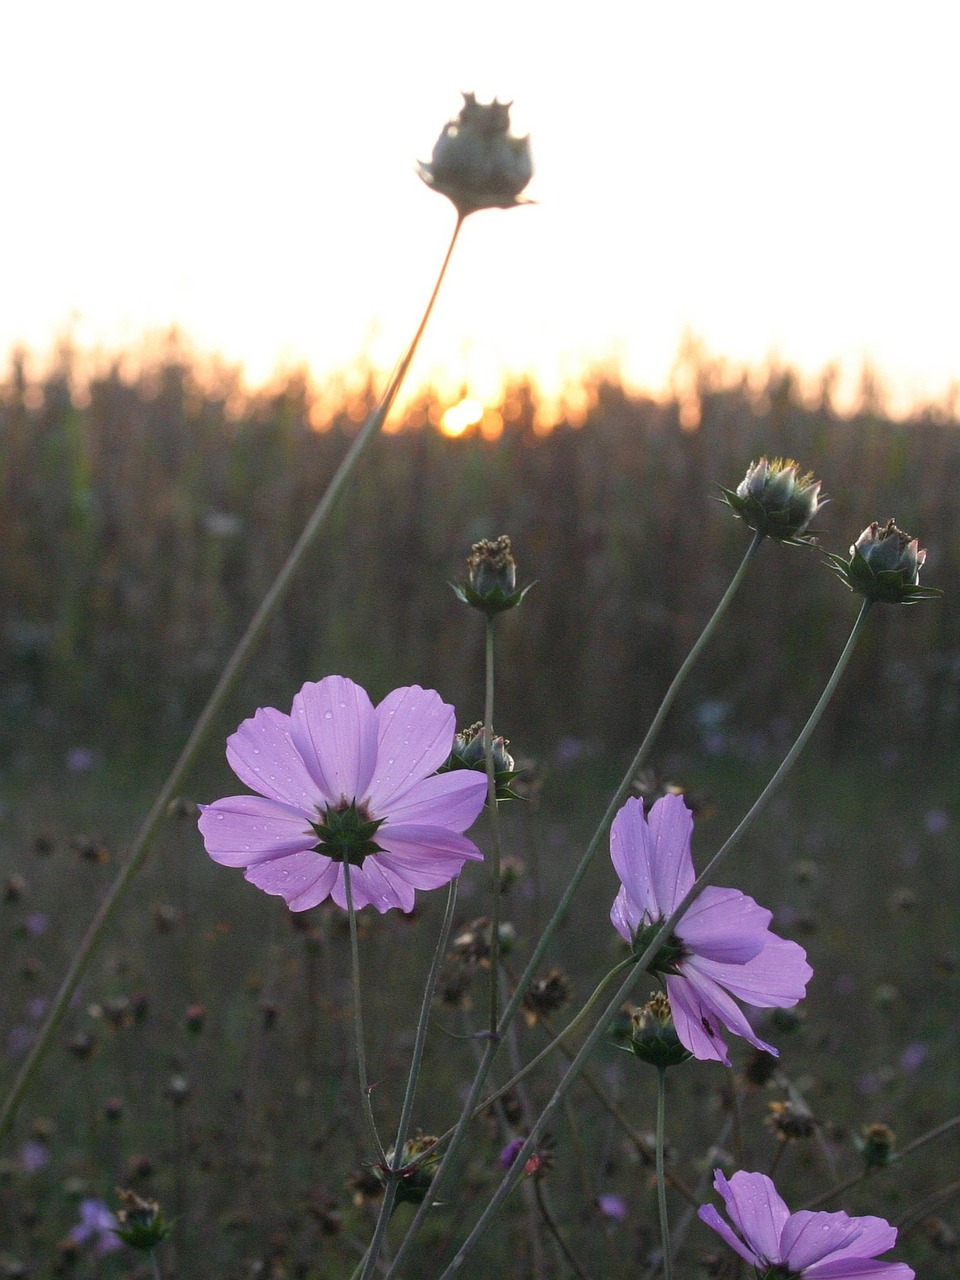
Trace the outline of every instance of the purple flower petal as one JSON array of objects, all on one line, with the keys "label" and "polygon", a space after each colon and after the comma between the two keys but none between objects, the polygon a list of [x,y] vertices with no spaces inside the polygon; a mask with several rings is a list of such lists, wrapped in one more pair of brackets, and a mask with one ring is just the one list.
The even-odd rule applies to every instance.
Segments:
[{"label": "purple flower petal", "polygon": [[[844,1212],[820,1212],[801,1210],[791,1215],[781,1234],[781,1260],[790,1270],[802,1271],[811,1265],[836,1256],[842,1250],[850,1251],[850,1247],[858,1241],[862,1233],[857,1221]],[[865,1251],[855,1248],[856,1256],[863,1257]]]},{"label": "purple flower petal", "polygon": [[628,943],[632,943],[634,935],[638,928],[642,919],[642,912],[628,893],[626,888],[622,886],[611,909],[611,920],[617,930]]},{"label": "purple flower petal", "polygon": [[209,856],[215,861],[228,866],[247,866],[268,859],[296,853],[315,847],[317,838],[302,814],[289,806],[258,796],[235,796],[222,799],[203,807],[198,824]]},{"label": "purple flower petal", "polygon": [[742,966],[761,952],[772,935],[767,930],[773,914],[758,905],[753,899],[737,890],[707,886],[691,904],[676,927],[677,936],[699,955],[712,960]]},{"label": "purple flower petal", "polygon": [[789,1210],[770,1178],[763,1174],[738,1171],[728,1181],[718,1168],[714,1177],[714,1186],[724,1201],[728,1216],[763,1262],[775,1264],[781,1260],[780,1241],[783,1230],[790,1216]]},{"label": "purple flower petal", "polygon": [[834,1250],[830,1260],[848,1257],[872,1258],[876,1255],[886,1252],[895,1246],[898,1234],[897,1229],[880,1217],[865,1215],[852,1219],[860,1229],[860,1235],[848,1246],[842,1246]]},{"label": "purple flower petal", "polygon": [[690,847],[693,827],[692,815],[681,796],[671,794],[660,798],[651,808],[648,823],[652,843],[649,854],[655,895],[662,917],[669,915],[693,885],[695,879]]},{"label": "purple flower petal", "polygon": [[435,691],[412,686],[393,691],[375,708],[378,727],[378,753],[376,770],[369,788],[370,805],[377,814],[389,808],[415,784],[435,772],[449,758],[455,731],[455,710],[443,701]]},{"label": "purple flower petal", "polygon": [[757,1267],[762,1265],[761,1261],[737,1236],[729,1225],[723,1220],[715,1207],[711,1205],[704,1205],[699,1208],[698,1215],[702,1221],[716,1231],[731,1248],[749,1263]]},{"label": "purple flower petal", "polygon": [[763,950],[751,960],[741,965],[720,963],[699,954],[689,959],[688,964],[729,991],[735,996],[756,1007],[791,1007],[804,998],[807,984],[814,973],[806,960],[806,954],[799,944],[771,935]]},{"label": "purple flower petal", "polygon": [[678,1037],[683,1045],[700,1061],[717,1061],[730,1066],[726,1043],[720,1036],[716,1018],[708,1015],[692,986],[683,977],[667,975],[665,980],[670,1007]]},{"label": "purple flower petal", "polygon": [[487,777],[479,772],[459,770],[429,777],[418,782],[390,805],[389,823],[440,825],[460,833],[473,824],[483,807],[487,790]]},{"label": "purple flower petal", "polygon": [[366,794],[377,763],[377,718],[367,693],[352,681],[343,677],[330,676],[317,683],[306,683],[293,700],[291,719],[291,737],[311,777],[328,803],[335,805],[344,800],[362,799]]},{"label": "purple flower petal", "polygon": [[239,779],[260,795],[292,805],[308,814],[314,814],[322,797],[291,737],[291,718],[274,708],[261,708],[252,718],[245,720],[227,741],[227,759]]},{"label": "purple flower petal", "polygon": [[915,1272],[907,1264],[886,1262],[869,1258],[841,1257],[829,1259],[821,1263],[815,1264],[802,1273],[804,1280],[915,1280]]},{"label": "purple flower petal", "polygon": [[632,798],[627,800],[614,819],[610,835],[610,851],[614,867],[629,898],[635,906],[638,921],[645,916],[649,922],[661,919],[662,913],[653,886],[653,876],[650,864],[650,837],[641,799]]},{"label": "purple flower petal", "polygon": [[[351,889],[355,910],[359,910],[368,905],[374,906],[381,914],[392,908],[398,908],[405,912],[411,911],[415,902],[414,888],[402,880],[374,856],[366,859],[361,867],[351,867]],[[338,876],[331,892],[332,899],[343,908],[347,908],[346,893],[343,872],[343,864],[338,864]]]},{"label": "purple flower petal", "polygon": [[680,964],[682,976],[694,991],[703,1016],[711,1023],[717,1018],[732,1033],[746,1040],[751,1044],[775,1056],[779,1056],[777,1049],[761,1040],[756,1034],[740,1008],[723,987],[707,974],[701,971],[699,957],[691,955]]},{"label": "purple flower petal", "polygon": [[385,852],[374,856],[381,860],[385,854],[399,863],[412,866],[418,862],[427,868],[440,861],[451,865],[458,864],[457,874],[464,861],[479,861],[483,859],[482,853],[470,839],[458,833],[442,827],[422,824],[389,824],[384,825],[378,833],[378,841]]},{"label": "purple flower petal", "polygon": [[311,851],[301,851],[290,855],[262,860],[246,868],[245,879],[268,893],[283,897],[292,910],[303,910],[316,905],[329,896],[338,865],[325,856]]}]

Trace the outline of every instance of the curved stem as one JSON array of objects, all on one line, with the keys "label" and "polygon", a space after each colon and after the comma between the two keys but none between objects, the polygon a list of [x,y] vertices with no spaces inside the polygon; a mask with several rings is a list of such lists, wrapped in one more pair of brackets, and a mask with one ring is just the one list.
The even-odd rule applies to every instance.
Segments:
[{"label": "curved stem", "polygon": [[373,1236],[362,1266],[361,1280],[368,1280],[375,1268],[386,1229],[393,1211],[398,1187],[405,1168],[403,1154],[412,1114],[434,993],[453,922],[457,897],[458,879],[454,878],[449,884],[446,908],[423,997],[406,1089],[394,1147],[394,1156]]},{"label": "curved stem", "polygon": [[516,990],[501,1019],[500,1031],[512,1019],[554,932],[566,914],[571,901],[594,858],[602,840],[612,821],[628,794],[633,780],[646,761],[677,695],[687,676],[715,631],[741,583],[752,559],[763,541],[763,535],[756,533],[731,581],[703,631],[692,647],[671,683],[655,716],[596,829],[586,850],[518,981]]},{"label": "curved stem", "polygon": [[[581,860],[534,950],[500,1019],[498,1030],[500,1034],[513,1018],[551,939],[592,862],[603,837],[629,790],[632,780],[645,761],[682,684],[715,631],[746,574],[749,564],[763,541],[762,535],[755,534],[734,576],[700,636],[691,649],[672,682],[655,717],[608,806]],[[433,1187],[438,1187],[455,1158],[497,1050],[499,1038],[493,1037],[488,1040],[462,1113],[434,1179]],[[408,1251],[426,1216],[433,1198],[428,1195],[419,1207],[398,1250],[386,1280],[393,1276]]]},{"label": "curved stem", "polygon": [[457,1272],[477,1245],[512,1188],[540,1138],[552,1115],[575,1080],[621,1004],[629,998],[638,981],[693,899],[705,885],[710,874],[732,850],[780,785],[819,721],[844,669],[848,663],[869,611],[870,602],[865,599],[850,636],[824,691],[794,745],[752,808],[711,861],[673,913],[665,920],[637,961],[635,971],[629,975],[587,1038],[530,1132],[514,1162],[448,1268],[439,1279],[446,1280]]},{"label": "curved stem", "polygon": [[485,702],[483,736],[485,766],[487,778],[487,805],[491,829],[492,869],[492,889],[490,949],[489,1035],[495,1041],[498,1037],[498,1003],[500,956],[500,913],[502,849],[493,754],[494,669],[494,629],[495,615],[490,614],[486,620],[485,670]]},{"label": "curved stem", "polygon": [[385,1152],[379,1137],[373,1112],[367,1073],[361,997],[361,984],[356,915],[353,899],[351,880],[351,864],[345,858],[343,864],[345,893],[349,924],[353,997],[353,1018],[361,1103],[373,1143],[377,1150],[382,1166],[386,1167],[387,1161]]},{"label": "curved stem", "polygon": [[870,1176],[891,1168],[906,1157],[928,1144],[960,1127],[960,1115],[956,1115],[947,1121],[915,1139],[900,1150],[893,1153],[885,1165],[873,1168],[866,1168],[858,1174],[836,1185],[803,1205],[803,1209],[816,1209],[863,1181]]},{"label": "curved stem", "polygon": [[672,1280],[672,1259],[666,1197],[666,1185],[664,1164],[666,1069],[659,1068],[658,1076],[656,1135],[656,1169],[657,1191],[662,1253],[662,1273],[665,1280]]},{"label": "curved stem", "polygon": [[300,536],[237,645],[187,741],[133,841],[126,860],[78,946],[32,1048],[17,1075],[0,1112],[0,1139],[12,1124],[21,1101],[64,1016],[72,996],[96,948],[132,882],[142,866],[171,804],[209,735],[225,703],[287,591],[306,554],[318,536],[366,447],[385,421],[409,369],[435,303],[464,219],[458,219],[441,268],[417,331],[394,372],[380,402],[356,436]]}]

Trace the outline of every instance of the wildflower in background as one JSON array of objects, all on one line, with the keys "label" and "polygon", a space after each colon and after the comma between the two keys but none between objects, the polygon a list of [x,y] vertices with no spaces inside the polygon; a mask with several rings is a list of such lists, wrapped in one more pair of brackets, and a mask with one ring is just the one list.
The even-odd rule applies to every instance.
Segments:
[{"label": "wildflower in background", "polygon": [[812,473],[801,474],[799,464],[790,459],[761,457],[757,463],[751,462],[744,479],[734,491],[720,487],[723,498],[738,517],[759,534],[790,545],[808,545],[814,540],[809,536],[802,536],[819,508],[827,501],[820,499],[821,482],[814,479]]},{"label": "wildflower in background", "polygon": [[463,832],[477,818],[486,797],[486,778],[469,770],[435,774],[449,755],[455,728],[454,710],[435,692],[415,686],[394,690],[375,709],[363,688],[345,678],[333,675],[317,683],[306,683],[293,700],[291,716],[269,707],[261,709],[228,739],[227,758],[238,777],[259,795],[230,797],[202,807],[199,824],[208,854],[223,865],[245,867],[245,878],[267,892],[282,896],[293,911],[307,910],[329,897],[346,907],[343,864],[348,859],[354,907],[374,906],[380,913],[396,907],[408,913],[414,907],[415,890],[439,887],[460,873],[464,862],[483,857]]},{"label": "wildflower in background", "polygon": [[918,586],[919,571],[925,561],[927,551],[919,548],[918,540],[898,529],[891,518],[883,527],[876,520],[869,525],[850,548],[850,560],[835,554],[828,554],[828,563],[849,588],[873,602],[907,604],[941,595],[938,589]]},{"label": "wildflower in background", "polygon": [[628,1216],[628,1206],[624,1197],[615,1193],[602,1193],[596,1196],[596,1206],[602,1216],[617,1222],[624,1222]]},{"label": "wildflower in background", "polygon": [[510,536],[503,534],[494,540],[482,539],[473,545],[467,561],[468,572],[467,581],[464,585],[451,585],[458,598],[490,616],[514,607],[520,603],[532,584],[520,590],[516,590],[516,565],[512,553]]},{"label": "wildflower in background", "polygon": [[526,202],[520,199],[520,194],[532,178],[533,166],[528,137],[518,138],[510,135],[509,103],[478,103],[473,93],[463,94],[464,104],[457,118],[445,125],[433,149],[431,162],[418,164],[420,177],[432,189],[448,197],[462,218],[475,211],[486,208],[510,208]]},{"label": "wildflower in background", "polygon": [[[778,1051],[758,1038],[732,996],[758,1007],[789,1007],[802,999],[812,972],[802,947],[769,931],[772,913],[738,890],[708,886],[688,907],[653,962],[650,971],[663,977],[677,1035],[682,1043],[697,1059],[730,1062],[720,1026],[774,1055]],[[693,885],[695,879],[691,853],[692,815],[680,796],[668,795],[655,802],[647,820],[641,799],[628,799],[614,820],[611,831],[611,857],[622,884],[611,911],[612,923],[638,955]]]},{"label": "wildflower in background", "polygon": [[104,1201],[96,1198],[85,1198],[80,1203],[80,1222],[71,1229],[68,1238],[75,1243],[89,1248],[94,1258],[98,1259],[120,1248],[122,1244],[115,1233],[119,1223],[117,1218]]},{"label": "wildflower in background", "polygon": [[907,1264],[877,1261],[876,1256],[894,1247],[898,1231],[878,1216],[851,1217],[844,1212],[818,1212],[802,1210],[792,1214],[767,1175],[738,1171],[728,1180],[718,1168],[713,1179],[735,1231],[710,1204],[699,1209],[699,1217],[722,1237],[738,1255],[756,1268],[758,1276],[797,1280],[876,1280],[913,1280],[915,1273]]},{"label": "wildflower in background", "polygon": [[118,1188],[117,1194],[122,1206],[118,1215],[118,1221],[115,1231],[121,1241],[134,1249],[150,1252],[164,1239],[171,1234],[171,1227],[166,1223],[158,1202],[141,1198],[135,1191]]}]

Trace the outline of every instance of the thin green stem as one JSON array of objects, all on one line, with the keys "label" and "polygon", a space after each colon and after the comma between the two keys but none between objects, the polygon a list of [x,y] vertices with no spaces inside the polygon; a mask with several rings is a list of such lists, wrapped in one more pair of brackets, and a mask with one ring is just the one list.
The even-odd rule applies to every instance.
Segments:
[{"label": "thin green stem", "polygon": [[672,1280],[672,1259],[666,1197],[666,1184],[664,1159],[665,1137],[665,1119],[666,1069],[659,1068],[658,1075],[656,1133],[656,1170],[657,1192],[662,1254],[662,1273],[665,1280]]},{"label": "thin green stem", "polygon": [[457,221],[441,268],[417,331],[394,372],[380,402],[356,436],[300,536],[237,645],[187,741],[131,845],[126,860],[80,942],[35,1041],[13,1083],[0,1111],[0,1139],[9,1131],[25,1093],[63,1019],[78,984],[129,887],[145,861],[170,806],[212,730],[226,702],[288,590],[291,583],[372,438],[382,428],[409,369],[435,303],[462,226],[462,216]]},{"label": "thin green stem", "polygon": [[[551,1054],[559,1048],[571,1055],[565,1044],[566,1039],[579,1028],[604,992],[614,979],[634,966],[634,958],[630,956],[620,963],[603,978],[584,1005],[562,1031],[499,1088],[485,1098],[470,1110],[468,1120],[474,1119],[486,1111],[490,1106],[512,1090],[528,1076]],[[459,1126],[459,1121],[457,1126],[453,1126],[437,1138],[434,1144],[419,1154],[410,1165],[414,1166],[426,1160],[436,1149],[455,1135]],[[435,1183],[443,1166],[441,1164],[434,1179]]]},{"label": "thin green stem", "polygon": [[738,568],[714,612],[676,674],[642,742],[626,771],[588,845],[586,850],[532,954],[501,1019],[501,1031],[512,1019],[555,931],[566,914],[570,904],[597,852],[604,836],[628,794],[633,781],[646,761],[682,685],[715,631],[746,574],[750,562],[762,544],[763,535],[755,534]]},{"label": "thin green stem", "polygon": [[491,830],[492,868],[492,888],[490,952],[489,1032],[492,1040],[498,1039],[498,1006],[500,945],[500,911],[502,846],[496,790],[496,780],[493,753],[494,670],[494,631],[495,615],[490,614],[486,622],[485,668],[485,702],[483,736],[485,766],[487,778],[487,805]]},{"label": "thin green stem", "polygon": [[824,691],[794,745],[751,809],[719,851],[672,914],[665,920],[637,960],[635,970],[629,975],[585,1041],[539,1117],[497,1190],[440,1280],[445,1280],[459,1271],[482,1237],[515,1183],[551,1118],[569,1088],[573,1085],[599,1040],[606,1034],[609,1022],[630,995],[663,943],[667,939],[693,899],[705,885],[710,874],[732,850],[778,788],[816,726],[848,663],[869,611],[870,602],[865,600],[848,640]]},{"label": "thin green stem", "polygon": [[382,1167],[387,1165],[386,1153],[379,1137],[373,1112],[367,1073],[361,994],[361,982],[357,926],[351,881],[351,863],[345,858],[342,863],[344,876],[344,886],[349,925],[353,995],[353,1016],[357,1064],[362,1106],[373,1143],[377,1150]]},{"label": "thin green stem", "polygon": [[960,1127],[960,1114],[955,1116],[912,1141],[900,1150],[893,1153],[884,1165],[877,1167],[866,1167],[858,1174],[836,1185],[803,1205],[803,1209],[816,1209],[857,1185],[868,1177],[890,1169],[905,1158],[929,1143],[938,1139]]},{"label": "thin green stem", "polygon": [[452,927],[457,898],[458,879],[454,878],[449,884],[445,912],[423,997],[409,1073],[394,1148],[394,1156],[373,1236],[363,1265],[361,1280],[368,1280],[376,1266],[385,1232],[393,1210],[397,1191],[404,1169],[403,1153],[411,1120],[434,993]]},{"label": "thin green stem", "polygon": [[[646,760],[667,715],[684,681],[717,628],[746,574],[749,565],[764,539],[755,534],[736,572],[700,636],[691,649],[670,685],[657,713],[606,810],[573,876],[537,944],[499,1021],[498,1033],[510,1024],[551,939],[594,858],[606,831],[627,795],[634,777]],[[498,1048],[499,1035],[488,1040],[462,1113],[434,1179],[433,1187],[438,1188],[455,1158]],[[393,1276],[412,1244],[429,1210],[433,1196],[427,1196],[417,1210],[387,1276]]]}]

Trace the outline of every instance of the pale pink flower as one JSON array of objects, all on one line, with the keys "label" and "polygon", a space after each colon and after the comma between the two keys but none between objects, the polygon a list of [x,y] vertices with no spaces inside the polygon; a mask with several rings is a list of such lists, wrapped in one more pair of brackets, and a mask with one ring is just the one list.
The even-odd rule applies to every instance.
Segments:
[{"label": "pale pink flower", "polygon": [[[738,890],[707,886],[688,907],[654,960],[650,971],[662,976],[679,1040],[697,1059],[729,1062],[720,1026],[770,1053],[778,1052],[756,1035],[733,996],[757,1007],[790,1007],[802,999],[812,972],[802,947],[769,931],[772,913]],[[614,819],[611,831],[611,856],[622,885],[611,911],[612,924],[639,953],[692,887],[695,879],[691,853],[692,815],[679,795],[667,795],[653,805],[647,820],[641,799],[629,799]]]},{"label": "pale pink flower", "polygon": [[259,794],[229,797],[202,808],[199,824],[208,854],[223,865],[245,867],[245,878],[266,891],[283,897],[292,910],[306,910],[329,897],[345,908],[344,857],[349,858],[352,899],[357,910],[371,904],[382,913],[393,907],[410,912],[417,890],[441,886],[459,874],[465,861],[483,857],[474,844],[462,834],[475,820],[485,800],[486,776],[470,771],[435,772],[449,757],[455,732],[455,712],[436,692],[415,686],[394,690],[375,709],[365,691],[349,679],[332,675],[316,683],[307,683],[294,698],[291,715],[263,707],[228,739],[227,758],[238,778]]},{"label": "pale pink flower", "polygon": [[712,1205],[702,1206],[698,1214],[736,1253],[764,1275],[775,1274],[791,1280],[914,1280],[915,1272],[907,1264],[878,1261],[876,1256],[894,1247],[898,1232],[882,1218],[870,1216],[851,1217],[844,1212],[819,1212],[804,1210],[791,1214],[768,1176],[758,1173],[736,1172],[728,1181],[719,1169],[715,1171],[714,1186],[723,1199],[735,1232]]},{"label": "pale pink flower", "polygon": [[121,1248],[121,1243],[115,1233],[119,1223],[117,1218],[102,1199],[86,1198],[79,1203],[80,1222],[70,1230],[69,1236],[75,1243],[88,1247],[95,1258],[101,1258],[107,1254]]}]

